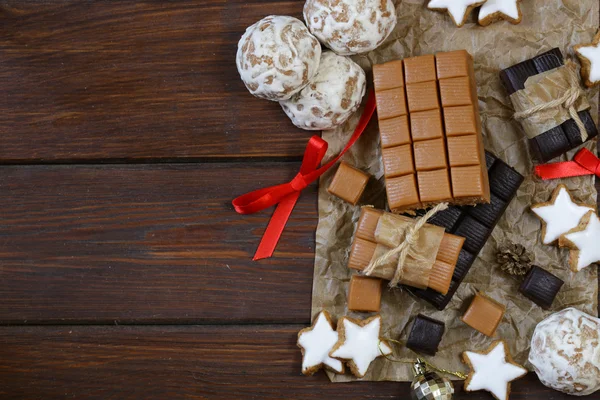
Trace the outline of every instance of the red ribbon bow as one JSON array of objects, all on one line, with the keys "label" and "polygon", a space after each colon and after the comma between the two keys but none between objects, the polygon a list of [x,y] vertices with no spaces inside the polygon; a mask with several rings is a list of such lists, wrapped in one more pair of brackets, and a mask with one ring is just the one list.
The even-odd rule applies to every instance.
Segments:
[{"label": "red ribbon bow", "polygon": [[535,171],[540,178],[544,180],[590,175],[595,175],[600,178],[600,159],[586,148],[582,148],[575,156],[572,161],[554,163],[536,166]]},{"label": "red ribbon bow", "polygon": [[254,191],[238,197],[232,201],[235,211],[241,214],[250,214],[258,212],[274,205],[278,204],[264,233],[253,260],[271,257],[302,190],[317,179],[335,164],[358,139],[364,131],[376,108],[374,92],[370,92],[362,115],[352,136],[340,154],[323,166],[319,168],[328,148],[327,142],[315,135],[310,138],[305,151],[300,171],[290,182]]}]

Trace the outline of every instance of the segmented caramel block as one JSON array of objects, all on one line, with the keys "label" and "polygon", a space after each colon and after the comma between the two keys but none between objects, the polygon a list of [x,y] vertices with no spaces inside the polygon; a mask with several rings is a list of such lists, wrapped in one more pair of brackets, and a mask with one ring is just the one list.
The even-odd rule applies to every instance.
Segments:
[{"label": "segmented caramel block", "polygon": [[443,138],[444,134],[442,123],[442,117],[439,109],[434,109],[420,112],[414,112],[410,114],[411,131],[410,132],[413,141],[429,140],[430,139]]},{"label": "segmented caramel block", "polygon": [[420,200],[425,208],[441,201],[448,201],[452,200],[452,196],[448,172],[446,169],[437,169],[439,170],[427,171],[418,171],[417,176]]},{"label": "segmented caramel block", "polygon": [[406,84],[406,96],[408,99],[408,108],[411,113],[415,112],[435,109],[439,109],[439,101],[438,97],[437,84],[434,80],[430,82],[426,82],[410,84]]},{"label": "segmented caramel block", "polygon": [[411,143],[409,124],[409,120],[407,115],[401,116],[380,121],[379,125],[382,149]]},{"label": "segmented caramel block", "polygon": [[446,170],[447,166],[446,159],[446,155],[445,142],[443,138],[438,139],[435,139],[417,142],[416,141],[413,145],[415,161],[415,166],[417,171],[425,171],[442,169]]},{"label": "segmented caramel block", "polygon": [[407,84],[436,81],[436,68],[434,54],[414,57],[403,59],[404,65],[405,83]]},{"label": "segmented caramel block", "polygon": [[478,133],[477,128],[477,124],[475,118],[475,111],[472,105],[463,106],[449,107],[444,109],[444,118],[445,132],[449,139],[453,136],[470,134],[474,135]]},{"label": "segmented caramel block", "polygon": [[401,116],[406,114],[406,103],[404,89],[402,88],[395,88],[376,92],[376,99],[379,119],[386,119]]},{"label": "segmented caramel block", "polygon": [[469,307],[461,319],[465,323],[480,332],[489,337],[493,336],[504,315],[505,307],[494,300],[480,293],[477,293],[471,303]]},{"label": "segmented caramel block", "polygon": [[479,135],[465,135],[463,136],[447,137],[449,163],[451,167],[480,165],[482,164],[481,155],[479,149]]},{"label": "segmented caramel block", "polygon": [[470,65],[469,64],[471,56],[466,50],[458,50],[456,51],[438,53],[435,55],[436,61],[437,79],[442,79],[465,76],[469,76]]},{"label": "segmented caramel block", "polygon": [[391,89],[403,86],[404,82],[403,69],[403,63],[401,59],[396,61],[392,61],[384,64],[378,64],[373,66],[374,87],[378,91]]},{"label": "segmented caramel block", "polygon": [[384,168],[385,177],[392,177],[410,174],[414,173],[413,156],[410,144],[389,148],[384,148],[382,151],[382,157]]},{"label": "segmented caramel block", "polygon": [[452,185],[452,189],[454,198],[461,198],[465,203],[469,203],[471,200],[476,201],[483,193],[488,192],[489,194],[488,180],[483,178],[487,174],[483,172],[481,166],[475,165],[476,166],[451,167]]},{"label": "segmented caramel block", "polygon": [[370,312],[377,312],[380,310],[382,290],[382,279],[353,275],[349,284],[348,299],[348,309],[353,311]]},{"label": "segmented caramel block", "polygon": [[416,182],[415,175],[413,174],[392,178],[386,178],[386,189],[389,205],[392,210],[413,209],[421,207],[419,197],[418,190]]}]

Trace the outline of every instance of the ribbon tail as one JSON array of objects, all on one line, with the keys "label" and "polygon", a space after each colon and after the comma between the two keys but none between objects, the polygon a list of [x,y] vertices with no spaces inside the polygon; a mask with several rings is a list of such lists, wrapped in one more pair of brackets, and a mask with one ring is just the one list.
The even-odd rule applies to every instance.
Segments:
[{"label": "ribbon tail", "polygon": [[294,192],[282,199],[276,208],[264,233],[260,243],[253,258],[254,261],[271,257],[282,234],[288,220],[300,195],[300,192]]},{"label": "ribbon tail", "polygon": [[562,162],[550,164],[540,165],[536,166],[535,169],[536,174],[543,180],[547,180],[571,177],[590,175],[592,174],[590,171],[577,163],[572,161],[568,161],[566,162]]}]

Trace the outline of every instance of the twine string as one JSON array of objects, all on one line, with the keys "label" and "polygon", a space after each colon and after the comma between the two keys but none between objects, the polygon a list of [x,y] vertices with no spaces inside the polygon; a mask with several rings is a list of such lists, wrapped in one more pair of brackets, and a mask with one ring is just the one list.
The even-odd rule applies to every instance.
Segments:
[{"label": "twine string", "polygon": [[[449,374],[457,377],[461,379],[466,380],[468,375],[457,371],[453,371],[438,367],[426,360],[420,357],[420,359],[428,368],[437,372]],[[384,353],[381,347],[382,340],[380,340],[378,344],[378,348],[382,356],[385,357],[388,361],[396,363],[413,364],[418,361],[415,359],[407,359],[409,358],[401,359],[395,359]],[[399,341],[392,339],[386,338],[384,341],[394,343],[399,345],[403,345],[403,343]]]},{"label": "twine string", "polygon": [[364,271],[365,275],[370,276],[375,270],[397,254],[400,254],[398,263],[392,280],[388,286],[395,287],[402,279],[404,265],[409,254],[418,262],[425,262],[426,260],[414,253],[414,247],[418,240],[420,230],[427,222],[431,218],[438,212],[442,211],[448,208],[448,203],[440,203],[430,210],[423,216],[417,219],[414,225],[405,232],[404,237],[400,244],[396,247],[390,250],[378,258],[371,261]]},{"label": "twine string", "polygon": [[[518,120],[524,120],[539,112],[563,106],[564,108],[568,110],[570,116],[575,122],[581,134],[582,141],[586,141],[588,137],[587,131],[583,122],[579,116],[574,106],[578,99],[583,95],[583,91],[580,87],[578,79],[572,69],[568,67],[568,72],[569,82],[571,86],[561,97],[548,102],[539,104],[528,109],[514,113],[514,118]],[[568,63],[567,66],[570,67],[572,63]]]}]

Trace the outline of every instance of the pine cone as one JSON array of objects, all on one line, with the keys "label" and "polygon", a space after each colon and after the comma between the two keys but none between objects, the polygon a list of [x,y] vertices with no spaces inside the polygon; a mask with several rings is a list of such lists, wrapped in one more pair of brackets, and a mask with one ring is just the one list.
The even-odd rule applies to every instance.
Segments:
[{"label": "pine cone", "polygon": [[533,262],[533,256],[529,253],[525,247],[520,244],[516,244],[511,242],[507,242],[499,247],[496,256],[497,262],[502,270],[507,273],[512,275],[521,276],[525,275],[531,267]]}]

